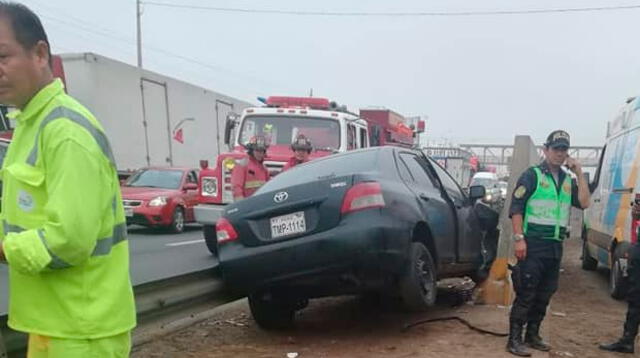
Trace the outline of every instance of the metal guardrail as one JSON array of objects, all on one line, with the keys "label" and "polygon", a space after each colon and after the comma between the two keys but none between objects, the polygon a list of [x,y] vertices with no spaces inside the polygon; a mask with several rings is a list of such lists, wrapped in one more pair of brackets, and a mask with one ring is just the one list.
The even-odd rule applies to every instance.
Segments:
[{"label": "metal guardrail", "polygon": [[[138,324],[143,324],[147,321],[161,316],[166,312],[172,312],[181,307],[189,306],[209,301],[214,301],[216,306],[233,301],[239,297],[225,290],[222,281],[215,275],[215,268],[191,273],[144,284],[134,287]],[[27,344],[27,335],[11,330],[7,325],[7,315],[0,316],[0,358],[12,357],[24,357]],[[137,339],[134,330],[134,344],[139,344],[149,339],[142,338]]]}]

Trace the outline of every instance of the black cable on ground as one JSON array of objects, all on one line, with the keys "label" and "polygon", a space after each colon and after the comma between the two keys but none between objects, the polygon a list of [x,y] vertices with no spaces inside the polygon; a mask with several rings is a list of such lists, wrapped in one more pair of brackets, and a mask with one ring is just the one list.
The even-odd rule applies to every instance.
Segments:
[{"label": "black cable on ground", "polygon": [[506,333],[502,333],[491,331],[476,327],[463,318],[456,316],[447,316],[449,317],[444,317],[428,319],[422,320],[407,324],[403,327],[402,332],[406,332],[411,328],[422,324],[436,322],[445,321],[449,321],[453,320],[461,322],[469,328],[475,331],[482,333],[500,337],[506,337],[510,334]]}]

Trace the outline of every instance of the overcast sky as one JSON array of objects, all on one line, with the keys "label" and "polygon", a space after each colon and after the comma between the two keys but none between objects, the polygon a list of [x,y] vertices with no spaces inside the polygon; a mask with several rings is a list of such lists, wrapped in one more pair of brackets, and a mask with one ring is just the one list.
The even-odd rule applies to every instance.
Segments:
[{"label": "overcast sky", "polygon": [[[164,7],[147,4],[142,18],[143,60],[145,68],[255,103],[255,97],[277,94],[307,95],[312,87],[315,96],[325,96],[356,109],[367,106],[384,106],[405,115],[427,115],[428,140],[445,138],[455,143],[510,143],[515,134],[530,134],[540,143],[552,129],[563,128],[570,132],[573,145],[602,145],[607,124],[628,97],[640,94],[640,9],[632,10],[570,13],[452,17],[322,17],[234,13]],[[132,64],[136,63],[135,26],[135,0],[86,1],[78,0],[25,0],[41,16],[55,52],[94,52]],[[243,0],[155,0],[179,4],[239,8],[350,12],[436,12],[517,10],[624,5],[640,5],[640,1],[610,0],[467,1],[371,0],[363,1],[327,0],[311,2],[288,0],[253,1]]]}]

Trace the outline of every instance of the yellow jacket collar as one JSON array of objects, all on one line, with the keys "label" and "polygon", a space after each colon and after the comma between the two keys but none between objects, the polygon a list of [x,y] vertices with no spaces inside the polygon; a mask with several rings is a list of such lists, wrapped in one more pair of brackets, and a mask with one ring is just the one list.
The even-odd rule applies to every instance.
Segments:
[{"label": "yellow jacket collar", "polygon": [[52,99],[64,91],[64,86],[62,82],[59,78],[57,78],[37,92],[31,99],[22,111],[14,111],[9,114],[10,118],[14,118],[20,121],[25,121],[36,116],[50,101]]}]

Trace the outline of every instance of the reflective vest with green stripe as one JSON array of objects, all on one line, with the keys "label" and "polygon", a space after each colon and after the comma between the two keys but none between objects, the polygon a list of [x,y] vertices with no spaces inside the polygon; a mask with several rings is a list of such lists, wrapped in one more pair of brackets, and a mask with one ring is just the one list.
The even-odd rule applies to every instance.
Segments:
[{"label": "reflective vest with green stripe", "polygon": [[572,198],[571,184],[571,177],[567,174],[560,186],[560,190],[557,190],[554,180],[551,174],[543,174],[539,167],[535,167],[534,170],[536,174],[537,181],[537,185],[536,189],[527,202],[525,210],[524,225],[524,235],[530,237],[538,237],[560,241],[564,239],[569,221]]},{"label": "reflective vest with green stripe", "polygon": [[114,160],[108,141],[101,126],[89,111],[65,93],[61,81],[55,80],[36,94],[21,112],[16,112],[16,128],[2,167],[2,243],[9,267],[9,326],[15,330],[63,338],[90,339],[112,336],[131,330],[135,325],[135,311],[133,293],[129,275],[129,257],[125,218]]}]

